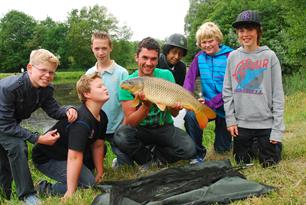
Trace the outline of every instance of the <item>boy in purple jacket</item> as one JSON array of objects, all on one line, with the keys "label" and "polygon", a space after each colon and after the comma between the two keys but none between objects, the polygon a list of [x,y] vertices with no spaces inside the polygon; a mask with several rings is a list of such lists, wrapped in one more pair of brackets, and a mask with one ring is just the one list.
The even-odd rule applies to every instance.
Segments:
[{"label": "boy in purple jacket", "polygon": [[[233,49],[225,45],[222,45],[223,36],[217,25],[212,22],[205,22],[198,30],[196,34],[197,45],[203,50],[197,53],[190,66],[184,82],[184,88],[193,93],[196,85],[196,79],[199,75],[202,89],[200,95],[204,97],[199,99],[199,101],[206,104],[216,112],[217,116],[215,119],[215,137],[214,148],[216,152],[223,153],[231,150],[231,137],[227,131],[225,120],[225,115],[223,106],[222,93],[223,83],[227,60],[229,54]],[[197,153],[197,157],[191,161],[191,164],[202,162],[206,154],[206,150],[202,143],[203,130],[199,126],[193,112],[188,111],[185,117],[185,128],[188,133],[196,143]]]}]

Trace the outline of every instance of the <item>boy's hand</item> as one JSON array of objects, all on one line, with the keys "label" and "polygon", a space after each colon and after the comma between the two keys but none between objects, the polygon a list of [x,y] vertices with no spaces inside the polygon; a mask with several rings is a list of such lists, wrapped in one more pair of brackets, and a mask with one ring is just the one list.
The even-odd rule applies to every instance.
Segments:
[{"label": "boy's hand", "polygon": [[205,99],[203,98],[198,98],[198,101],[203,104],[205,104]]},{"label": "boy's hand", "polygon": [[61,200],[63,200],[61,201],[65,203],[67,200],[68,199],[72,197],[73,196],[73,192],[71,192],[67,190],[65,194],[62,198]]},{"label": "boy's hand", "polygon": [[47,145],[52,145],[60,138],[60,134],[57,131],[57,129],[49,131],[43,135],[40,135],[37,141],[37,143]]},{"label": "boy's hand", "polygon": [[95,177],[96,184],[97,183],[101,183],[103,180],[104,174],[103,173],[101,174],[97,174]]},{"label": "boy's hand", "polygon": [[70,123],[75,121],[77,119],[78,115],[77,110],[73,108],[69,108],[66,113],[68,121],[69,123],[70,121]]},{"label": "boy's hand", "polygon": [[230,133],[232,137],[237,137],[238,135],[238,129],[237,125],[233,125],[227,128],[227,129]]}]

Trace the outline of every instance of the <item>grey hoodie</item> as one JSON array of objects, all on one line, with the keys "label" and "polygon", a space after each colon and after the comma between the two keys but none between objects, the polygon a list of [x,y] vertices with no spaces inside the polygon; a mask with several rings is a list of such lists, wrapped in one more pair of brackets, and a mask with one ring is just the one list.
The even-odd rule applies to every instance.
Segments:
[{"label": "grey hoodie", "polygon": [[252,129],[272,129],[270,140],[281,141],[283,133],[285,128],[283,120],[284,106],[284,95],[282,83],[281,69],[279,61],[275,53],[266,46],[262,46],[252,52],[248,52],[243,48],[241,47],[230,53],[227,64],[226,73],[224,81],[223,92],[224,108],[226,115],[226,120],[227,126],[237,125],[238,127]]}]

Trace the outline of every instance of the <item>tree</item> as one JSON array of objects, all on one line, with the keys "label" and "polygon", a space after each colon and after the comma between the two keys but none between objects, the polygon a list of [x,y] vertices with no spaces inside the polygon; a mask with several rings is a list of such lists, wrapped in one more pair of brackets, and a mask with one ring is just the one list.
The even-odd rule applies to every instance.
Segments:
[{"label": "tree", "polygon": [[284,57],[285,61],[289,66],[286,71],[289,73],[295,72],[299,72],[304,75],[306,68],[306,37],[305,39],[306,33],[305,25],[306,19],[306,12],[305,14],[306,6],[305,1],[297,0],[286,0],[280,1],[278,2],[285,12],[286,11],[284,20],[288,26],[284,30],[282,33],[283,38],[283,42],[287,47],[287,52]]},{"label": "tree", "polygon": [[68,28],[67,24],[54,22],[49,16],[45,20],[41,21],[36,25],[31,43],[32,47],[39,48],[43,48],[47,49],[52,52],[60,58],[61,63],[60,67],[64,68],[68,68],[67,53],[66,49],[65,48],[67,47],[66,38],[68,30]]},{"label": "tree", "polygon": [[67,49],[68,53],[68,60],[71,68],[88,68],[95,60],[93,55],[91,54],[90,45],[91,34],[96,30],[104,31],[110,33],[117,30],[117,22],[116,18],[111,15],[107,14],[107,9],[103,6],[96,5],[88,8],[84,6],[80,11],[75,9],[71,11],[68,17],[68,33],[66,39],[68,45]]},{"label": "tree", "polygon": [[25,14],[25,13],[14,10],[12,10],[3,17],[0,22],[0,64],[1,72],[19,72],[21,67],[25,67],[28,62],[30,52],[33,48],[30,42],[33,36],[34,29],[36,25],[36,21],[32,17]]},{"label": "tree", "polygon": [[[263,36],[260,43],[262,45],[266,45],[272,49],[276,53],[280,60],[282,67],[284,73],[289,73],[297,71],[302,66],[301,62],[305,62],[305,29],[301,26],[305,20],[305,5],[298,0],[291,1],[287,0],[283,1],[279,0],[243,0],[239,1],[233,0],[190,0],[190,8],[185,20],[186,28],[189,35],[188,38],[189,50],[187,59],[191,61],[197,50],[194,46],[195,42],[195,34],[198,28],[203,22],[212,21],[218,24],[224,36],[224,40],[223,43],[235,48],[239,46],[235,32],[232,27],[232,24],[235,20],[237,15],[244,10],[255,10],[259,11],[262,17]],[[299,60],[302,56],[304,60]]]}]

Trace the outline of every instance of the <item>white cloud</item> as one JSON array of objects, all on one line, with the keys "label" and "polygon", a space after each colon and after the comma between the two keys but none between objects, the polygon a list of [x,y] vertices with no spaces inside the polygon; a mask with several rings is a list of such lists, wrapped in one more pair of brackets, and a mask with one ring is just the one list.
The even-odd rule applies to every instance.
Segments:
[{"label": "white cloud", "polygon": [[106,7],[109,13],[113,14],[119,21],[121,26],[124,24],[131,28],[134,34],[131,40],[140,40],[145,37],[150,36],[159,39],[164,39],[173,33],[179,33],[184,34],[184,17],[186,16],[189,6],[189,0],[54,0],[50,1],[38,0],[0,0],[1,5],[0,10],[0,19],[9,11],[14,9],[15,10],[21,11],[33,17],[38,20],[43,20],[48,16],[57,21],[62,21],[66,20],[68,13],[73,9],[80,9],[85,6],[92,6],[96,4],[101,5]]}]

